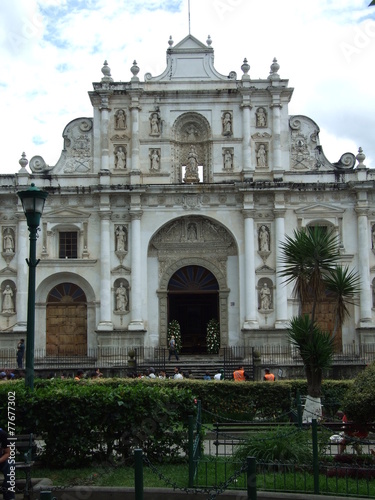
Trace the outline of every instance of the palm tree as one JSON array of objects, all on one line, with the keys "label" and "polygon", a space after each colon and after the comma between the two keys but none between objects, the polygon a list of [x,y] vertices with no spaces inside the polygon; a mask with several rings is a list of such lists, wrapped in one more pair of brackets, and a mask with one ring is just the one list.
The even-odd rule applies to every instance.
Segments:
[{"label": "palm tree", "polygon": [[[308,395],[319,400],[318,404],[320,409],[321,382],[323,370],[331,365],[333,357],[335,335],[342,325],[349,312],[347,304],[354,303],[359,290],[359,278],[357,273],[339,265],[341,259],[338,239],[334,232],[320,226],[316,226],[311,228],[295,230],[292,238],[287,236],[281,246],[283,255],[282,260],[283,268],[279,275],[285,278],[284,284],[293,284],[293,294],[299,303],[299,314],[291,320],[289,332],[289,340],[298,350],[304,363],[308,387]],[[335,321],[333,332],[325,332],[319,326],[317,319],[318,305],[327,300],[332,302]]]}]

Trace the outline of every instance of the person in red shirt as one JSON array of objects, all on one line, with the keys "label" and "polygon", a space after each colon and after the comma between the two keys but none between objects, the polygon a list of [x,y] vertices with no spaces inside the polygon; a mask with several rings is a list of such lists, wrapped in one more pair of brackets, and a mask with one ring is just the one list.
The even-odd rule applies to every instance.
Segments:
[{"label": "person in red shirt", "polygon": [[265,370],[264,380],[267,381],[275,381],[276,379],[274,374],[270,372],[270,370],[271,369],[267,368]]},{"label": "person in red shirt", "polygon": [[[344,414],[341,421],[345,424],[343,428],[343,437],[340,443],[339,452],[340,454],[344,452],[346,448],[347,444],[351,444],[354,450],[359,454],[361,450],[361,445],[360,440],[367,438],[369,432],[366,427],[359,424],[349,423],[346,415]],[[349,439],[353,437],[355,439]]]}]

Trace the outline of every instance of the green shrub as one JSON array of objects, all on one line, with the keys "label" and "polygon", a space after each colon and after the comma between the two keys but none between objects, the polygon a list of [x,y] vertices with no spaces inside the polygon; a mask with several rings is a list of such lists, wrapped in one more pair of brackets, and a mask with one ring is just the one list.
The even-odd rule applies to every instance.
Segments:
[{"label": "green shrub", "polygon": [[[12,382],[11,388],[16,392],[16,422],[18,431],[32,432],[41,437],[45,444],[41,459],[50,466],[84,466],[94,459],[101,461],[116,459],[127,459],[133,456],[134,448],[142,448],[145,455],[154,460],[167,457],[174,459],[187,451],[187,435],[186,430],[188,415],[195,412],[194,400],[190,388],[178,388],[172,381],[134,380],[125,380],[108,379],[96,381],[86,380],[82,382],[53,380],[48,383],[36,384],[33,394],[25,391],[23,382]],[[6,407],[3,403],[6,399],[0,390],[1,414],[6,416]]]},{"label": "green shrub", "polygon": [[[256,419],[285,421],[289,419],[289,410],[295,407],[294,399],[297,391],[302,395],[306,394],[306,380],[277,381],[271,384],[264,382],[205,381],[195,380],[106,379],[74,381],[70,380],[47,380],[35,379],[35,390],[31,393],[25,389],[24,380],[0,383],[0,426],[5,427],[7,416],[7,397],[9,390],[16,393],[16,429],[17,433],[32,432],[41,437],[45,442],[42,459],[51,466],[69,465],[74,466],[87,465],[90,461],[127,460],[133,457],[134,448],[142,448],[145,454],[154,460],[169,457],[173,461],[187,451],[187,416],[195,414],[194,399],[200,399],[202,406],[202,416],[204,424],[229,419],[249,421]],[[325,405],[343,408],[346,391],[351,385],[350,381],[328,381],[323,381],[322,390]]]},{"label": "green shrub", "polygon": [[[283,427],[279,426],[278,428],[255,433],[250,433],[246,441],[238,447],[235,453],[235,457],[239,460],[244,461],[247,457],[252,456],[261,462],[279,462],[283,464],[288,463],[311,465],[313,460],[312,445],[312,438],[311,429],[301,429],[291,426]],[[323,431],[318,434],[318,446],[321,456],[326,446],[329,439],[330,431]]]},{"label": "green shrub", "polygon": [[366,367],[355,379],[345,395],[344,413],[347,415],[348,419],[360,423],[369,422],[373,422],[375,418],[375,362]]},{"label": "green shrub", "polygon": [[305,463],[312,464],[311,434],[295,427],[288,429],[279,427],[275,430],[269,430],[262,432],[255,433],[247,438],[246,442],[239,446],[235,453],[235,458],[242,461],[249,456],[255,457],[257,461],[264,462],[296,463],[303,464]]}]

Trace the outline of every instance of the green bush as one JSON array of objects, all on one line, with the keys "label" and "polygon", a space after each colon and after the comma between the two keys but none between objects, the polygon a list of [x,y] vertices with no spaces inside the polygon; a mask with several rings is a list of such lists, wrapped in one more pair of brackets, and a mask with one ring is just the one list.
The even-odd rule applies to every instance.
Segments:
[{"label": "green bush", "polygon": [[348,390],[345,396],[344,413],[347,415],[348,419],[359,423],[372,422],[375,420],[375,362],[374,362],[368,366],[357,376]]},{"label": "green bush", "polygon": [[[311,428],[307,430],[294,427],[280,427],[274,430],[270,430],[249,434],[246,441],[238,447],[235,453],[235,458],[243,462],[247,457],[252,456],[261,462],[269,462],[292,463],[301,465],[304,464],[310,465],[313,461]],[[322,453],[328,441],[330,432],[322,432],[318,434],[318,447],[321,453]]]},{"label": "green bush", "polygon": [[[187,451],[187,438],[186,427],[189,414],[194,414],[196,408],[191,390],[187,387],[179,388],[171,382],[160,383],[152,380],[123,380],[109,379],[97,381],[86,380],[82,382],[53,380],[48,383],[35,384],[34,393],[25,392],[23,381],[11,383],[12,390],[16,393],[16,419],[17,431],[35,432],[46,443],[41,458],[50,466],[79,466],[86,465],[94,459],[101,461],[132,457],[135,448],[142,448],[145,455],[154,460],[167,457],[174,459]],[[0,400],[1,414],[6,416],[6,393],[2,389],[9,390],[10,384],[2,384],[0,391]]]},{"label": "green bush", "polygon": [[[18,433],[33,432],[46,442],[41,459],[51,466],[84,466],[92,461],[125,460],[132,459],[134,448],[142,448],[145,454],[155,461],[169,457],[173,460],[187,452],[187,421],[189,415],[194,415],[196,410],[194,399],[201,400],[203,423],[210,423],[228,419],[248,421],[259,419],[285,421],[289,419],[289,410],[295,407],[295,397],[298,390],[302,396],[306,393],[306,380],[278,381],[272,383],[260,382],[208,381],[189,379],[178,380],[116,379],[83,380],[79,382],[71,380],[47,380],[35,379],[35,390],[31,393],[25,389],[24,380],[0,383],[0,426],[5,427],[7,419],[7,396],[10,390],[16,393],[16,429]],[[351,385],[350,381],[328,381],[323,381],[322,392],[325,407],[343,408],[346,392]]]},{"label": "green bush", "polygon": [[262,432],[255,433],[247,438],[246,442],[239,446],[235,453],[235,458],[243,462],[249,456],[255,457],[260,462],[266,462],[297,463],[301,464],[308,463],[312,463],[312,459],[311,436],[308,432],[300,430],[296,427],[289,429],[279,427],[275,430],[269,430]]}]

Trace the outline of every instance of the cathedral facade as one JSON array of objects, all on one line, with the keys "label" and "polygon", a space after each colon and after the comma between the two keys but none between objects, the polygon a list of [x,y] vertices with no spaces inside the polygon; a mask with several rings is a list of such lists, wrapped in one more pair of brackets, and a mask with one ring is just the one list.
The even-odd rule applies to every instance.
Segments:
[{"label": "cathedral facade", "polygon": [[204,352],[207,323],[214,318],[220,322],[220,346],[286,344],[288,322],[299,306],[280,276],[281,242],[297,228],[320,225],[333,229],[339,237],[342,262],[360,273],[361,291],[358,305],[351,305],[351,314],[340,334],[341,346],[375,343],[374,287],[375,283],[375,175],[364,165],[365,154],[344,153],[334,164],[326,158],[319,140],[319,128],[313,120],[303,115],[290,116],[287,109],[294,90],[280,77],[277,59],[272,60],[269,73],[264,79],[251,79],[249,62],[243,61],[240,77],[233,71],[223,76],[215,68],[210,36],[205,44],[190,35],[175,45],[171,38],[167,52],[167,67],[159,77],[146,73],[142,81],[138,75],[140,70],[135,60],[129,81],[115,81],[106,61],[100,79],[89,93],[94,115],[71,120],[63,131],[63,148],[59,161],[52,167],[40,156],[20,160],[21,169],[13,176],[0,176],[1,226],[0,286],[1,290],[0,334],[1,346],[10,346],[27,330],[28,230],[17,192],[26,189],[31,182],[49,193],[41,222],[37,246],[35,347],[51,355],[61,352],[85,352],[91,348],[167,346],[167,327],[172,319],[180,322],[184,352]]}]

